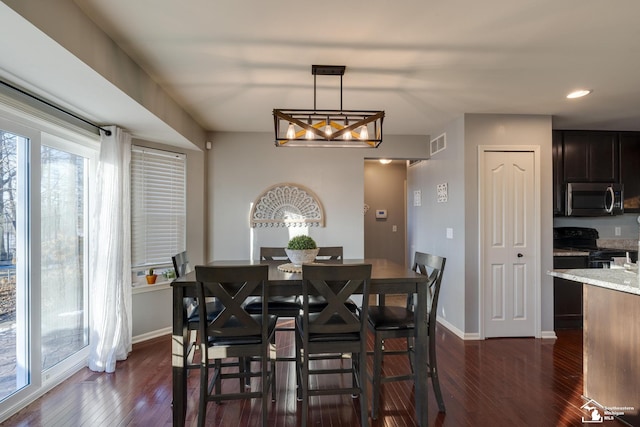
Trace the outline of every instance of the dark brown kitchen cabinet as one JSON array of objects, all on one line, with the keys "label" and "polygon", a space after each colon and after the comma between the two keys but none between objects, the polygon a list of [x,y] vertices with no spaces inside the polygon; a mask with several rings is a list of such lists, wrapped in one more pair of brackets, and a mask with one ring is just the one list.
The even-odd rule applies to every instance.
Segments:
[{"label": "dark brown kitchen cabinet", "polygon": [[624,209],[625,213],[636,213],[640,212],[640,132],[620,132],[620,181],[624,186]]},{"label": "dark brown kitchen cabinet", "polygon": [[562,135],[562,131],[552,131],[552,160],[553,182],[553,215],[564,215],[564,210],[565,190],[563,170],[563,158]]},{"label": "dark brown kitchen cabinet", "polygon": [[562,131],[563,145],[563,169],[564,183],[575,182],[600,182],[619,183],[619,173],[618,132],[602,131]]},{"label": "dark brown kitchen cabinet", "polygon": [[[577,282],[555,277],[554,280],[554,329],[580,329],[583,325],[583,291],[582,284]],[[587,268],[588,264],[588,256],[554,256],[554,269],[572,269]]]}]

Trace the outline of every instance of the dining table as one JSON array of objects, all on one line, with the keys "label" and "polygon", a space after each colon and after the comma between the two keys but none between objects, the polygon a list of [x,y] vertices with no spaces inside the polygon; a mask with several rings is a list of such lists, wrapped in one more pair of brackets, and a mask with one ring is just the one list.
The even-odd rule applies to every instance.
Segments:
[{"label": "dining table", "polygon": [[[428,277],[394,261],[378,258],[365,258],[361,259],[327,260],[315,261],[342,264],[353,264],[364,263],[372,265],[370,285],[370,294],[380,296],[380,301],[384,301],[384,294],[417,294],[417,303],[415,317],[415,394],[416,419],[419,426],[428,426],[428,365],[419,361],[428,361],[428,306],[429,290],[427,284]],[[173,301],[172,356],[173,427],[184,426],[187,409],[187,371],[185,364],[189,341],[189,333],[185,319],[185,311],[184,304],[185,298],[193,298],[197,296],[197,283],[194,271],[176,279],[172,283]],[[289,261],[241,260],[232,260],[228,261],[215,261],[205,264],[209,266],[220,266],[269,264],[268,284],[270,296],[292,296],[301,294],[302,284],[302,273],[283,271],[277,267]]]}]

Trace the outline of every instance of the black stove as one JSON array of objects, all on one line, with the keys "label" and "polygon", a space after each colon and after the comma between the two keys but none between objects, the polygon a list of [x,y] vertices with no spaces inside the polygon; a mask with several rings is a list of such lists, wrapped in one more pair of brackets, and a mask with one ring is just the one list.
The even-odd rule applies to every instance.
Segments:
[{"label": "black stove", "polygon": [[602,248],[597,246],[597,242],[599,235],[597,229],[582,227],[554,227],[554,249],[563,249],[584,251],[588,251],[588,264],[589,268],[605,268],[609,267],[613,257],[625,257],[628,252],[632,262],[636,262],[638,254],[637,251],[626,251],[621,249],[607,248]]}]

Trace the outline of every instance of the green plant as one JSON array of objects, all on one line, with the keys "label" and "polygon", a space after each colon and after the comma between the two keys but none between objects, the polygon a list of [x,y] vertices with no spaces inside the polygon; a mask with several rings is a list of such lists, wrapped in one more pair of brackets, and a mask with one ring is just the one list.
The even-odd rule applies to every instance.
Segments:
[{"label": "green plant", "polygon": [[312,237],[305,235],[298,235],[290,239],[287,246],[287,249],[296,250],[316,249],[317,247],[316,243]]},{"label": "green plant", "polygon": [[154,270],[155,269],[151,268],[148,270],[148,274],[146,275],[150,276],[153,276],[154,274]]}]

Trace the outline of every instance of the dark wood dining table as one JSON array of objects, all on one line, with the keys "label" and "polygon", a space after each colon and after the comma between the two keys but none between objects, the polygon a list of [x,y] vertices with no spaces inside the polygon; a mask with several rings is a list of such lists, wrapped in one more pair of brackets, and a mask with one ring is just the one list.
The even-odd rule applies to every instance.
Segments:
[{"label": "dark wood dining table", "polygon": [[[416,293],[418,301],[415,317],[416,322],[415,359],[415,404],[418,426],[428,426],[428,372],[426,363],[417,363],[428,360],[428,327],[428,286],[425,285],[427,277],[395,262],[385,259],[347,259],[325,262],[348,264],[365,263],[372,264],[371,295],[400,294]],[[173,426],[184,426],[187,407],[187,370],[184,365],[189,335],[184,319],[184,298],[196,296],[195,272],[191,273],[172,281],[173,295],[172,360],[173,392]],[[302,274],[283,272],[277,268],[283,261],[233,260],[235,261],[215,261],[206,265],[214,266],[269,264],[269,291],[271,296],[288,296],[300,294],[302,286]]]}]

